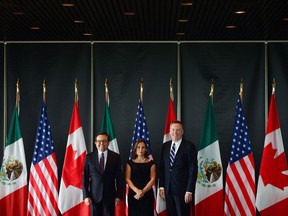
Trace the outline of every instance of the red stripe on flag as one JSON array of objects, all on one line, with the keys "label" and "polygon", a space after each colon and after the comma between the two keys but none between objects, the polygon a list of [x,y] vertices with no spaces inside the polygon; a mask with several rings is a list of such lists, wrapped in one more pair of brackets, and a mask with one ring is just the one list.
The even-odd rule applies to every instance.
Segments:
[{"label": "red stripe on flag", "polygon": [[[250,173],[244,159],[240,159],[238,162],[238,165],[239,163],[241,167],[239,168],[233,165],[237,163],[237,162],[232,165],[234,166],[231,166],[231,169],[234,174],[236,180],[237,181],[232,183],[240,188],[235,191],[239,191],[234,195],[238,197],[239,197],[240,203],[239,201],[239,206],[243,207],[243,211],[248,206],[251,215],[255,215],[255,209],[254,205],[255,201],[251,202],[251,199],[249,194],[247,190],[248,188],[250,189],[250,187],[253,188],[253,186],[249,185],[249,187],[247,185],[245,181],[245,184],[242,180],[242,178],[246,178],[245,179],[250,176],[251,177]],[[245,173],[245,177],[239,173],[239,169]],[[244,214],[247,215],[247,213]]]},{"label": "red stripe on flag", "polygon": [[[33,205],[31,202],[30,204],[33,208],[35,212],[35,208],[40,212],[40,216],[43,212],[39,209],[37,207],[38,202],[42,207],[45,214],[46,215],[58,215],[58,210],[57,201],[58,197],[57,193],[58,189],[57,182],[57,178],[54,174],[53,170],[48,159],[50,156],[44,159],[39,163],[31,167],[30,183],[34,190],[32,194],[29,189],[29,202],[32,198],[33,200]],[[49,178],[51,183],[52,181],[52,185],[47,181]],[[51,157],[54,161],[53,156],[54,152]],[[42,185],[44,187],[43,188],[38,186]],[[56,193],[56,198],[55,195],[55,191]],[[45,173],[42,172],[44,171]],[[49,174],[48,176],[46,175]],[[50,205],[51,202],[51,207]]]},{"label": "red stripe on flag", "polygon": [[[226,199],[225,202],[225,204],[223,204],[227,207],[225,207],[226,211],[224,211],[224,216],[236,216],[236,215],[233,210],[232,205],[230,201],[230,199]],[[227,185],[226,186],[227,188]]]},{"label": "red stripe on flag", "polygon": [[[38,208],[41,206],[42,210],[46,203],[42,193],[41,192],[40,188],[39,188],[34,176],[32,173],[36,172],[37,174],[37,171],[33,168],[31,168],[30,182],[31,190],[29,187],[29,192],[28,201],[33,209],[33,211],[29,213],[31,213],[31,215],[40,215],[44,212]],[[44,211],[46,215],[49,213],[48,209],[44,210]],[[36,206],[39,205],[39,207]],[[39,212],[37,213],[34,212]],[[33,170],[34,169],[34,172]]]},{"label": "red stripe on flag", "polygon": [[[254,173],[249,172],[249,168],[248,165],[250,164],[245,164],[247,163],[243,161],[245,160],[241,161],[240,162],[242,167],[246,166],[244,167],[246,168],[242,170],[245,172],[246,181],[247,180],[254,194],[255,194],[255,184],[254,177],[255,173],[253,172]],[[250,163],[253,167],[254,168],[255,168],[253,156],[253,154],[250,154],[246,156],[246,159],[248,159]]]},{"label": "red stripe on flag", "polygon": [[[34,196],[31,195],[31,197],[29,194],[28,199],[28,208],[27,206],[28,210],[27,213],[29,216],[33,214],[34,215],[40,215],[40,211],[39,213],[37,206],[36,208],[36,203],[34,201]],[[30,177],[30,187],[34,188],[32,184],[32,183],[33,179],[32,181],[33,176],[31,174]]]},{"label": "red stripe on flag", "polygon": [[[246,215],[241,202],[238,195],[239,191],[241,190],[237,182],[232,181],[230,176],[232,176],[236,174],[232,171],[236,169],[232,167],[235,165],[234,164],[230,165],[230,171],[229,168],[227,173],[226,180],[226,184],[228,185],[228,189],[229,191],[225,193],[227,194],[229,193],[233,198],[234,199],[234,203],[231,203],[232,208],[227,210],[229,211],[228,216],[229,214],[229,213],[234,212],[234,214],[238,214],[235,211],[235,209],[239,211],[240,215]],[[225,201],[225,203],[228,198],[226,194]],[[236,178],[237,177],[233,178],[235,180]]]},{"label": "red stripe on flag", "polygon": [[[49,172],[49,176],[52,181],[54,188],[58,188],[58,185],[57,176],[55,175],[54,168],[53,168],[48,160],[48,159],[52,157],[54,164],[55,162],[55,153],[53,153],[53,154],[46,158],[42,160],[43,163],[47,171],[48,174]],[[51,186],[48,188],[52,188],[52,184]],[[44,175],[43,177],[45,178]],[[45,182],[47,182],[46,180]]]},{"label": "red stripe on flag", "polygon": [[[43,185],[45,187],[41,190],[45,190],[52,205],[56,212],[58,210],[57,203],[57,196],[55,199],[53,191],[55,191],[57,188],[57,181],[55,181],[56,177],[54,174],[53,170],[48,161],[46,157],[45,159],[42,160],[43,164],[44,165],[46,169],[42,169],[45,173],[43,173],[41,168],[39,164],[41,163],[41,162],[36,165],[35,166],[36,172],[38,175],[39,179]],[[50,185],[48,181],[46,181],[50,178],[53,185]],[[46,173],[49,173],[50,175],[51,176],[46,176]],[[44,168],[43,166],[42,168]]]}]

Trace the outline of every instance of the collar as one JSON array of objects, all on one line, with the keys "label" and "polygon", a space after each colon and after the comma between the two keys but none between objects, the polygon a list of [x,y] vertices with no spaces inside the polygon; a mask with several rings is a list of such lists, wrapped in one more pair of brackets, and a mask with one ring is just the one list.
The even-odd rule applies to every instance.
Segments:
[{"label": "collar", "polygon": [[171,143],[172,146],[174,142],[175,143],[176,148],[180,148],[179,147],[182,141],[182,138],[176,142],[175,142],[172,141],[172,145]]},{"label": "collar", "polygon": [[104,157],[107,158],[108,152],[108,150],[106,150],[103,152],[102,152],[98,150],[98,158],[100,158],[102,153],[104,153]]}]

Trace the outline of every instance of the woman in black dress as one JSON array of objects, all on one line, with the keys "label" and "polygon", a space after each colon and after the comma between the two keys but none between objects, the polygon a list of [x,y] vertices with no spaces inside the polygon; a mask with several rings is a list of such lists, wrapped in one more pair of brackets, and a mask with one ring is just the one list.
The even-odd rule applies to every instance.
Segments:
[{"label": "woman in black dress", "polygon": [[154,161],[149,159],[148,154],[148,148],[145,140],[141,139],[136,142],[133,149],[132,156],[132,160],[127,161],[126,170],[126,181],[129,187],[128,200],[128,216],[154,216],[154,193],[152,187],[155,183],[156,177],[156,166]]}]

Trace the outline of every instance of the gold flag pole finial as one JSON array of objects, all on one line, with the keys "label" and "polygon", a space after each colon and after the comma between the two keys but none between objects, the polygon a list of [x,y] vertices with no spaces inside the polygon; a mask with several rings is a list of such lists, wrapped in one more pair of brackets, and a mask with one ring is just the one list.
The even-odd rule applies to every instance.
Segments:
[{"label": "gold flag pole finial", "polygon": [[110,103],[109,98],[108,84],[108,80],[106,77],[105,82],[105,97],[107,105],[109,106],[109,101]]},{"label": "gold flag pole finial", "polygon": [[276,82],[275,78],[273,78],[272,85],[272,94],[275,94],[276,86]]},{"label": "gold flag pole finial", "polygon": [[142,77],[140,84],[140,99],[143,105],[143,93],[144,89],[143,91],[144,86],[144,82]]},{"label": "gold flag pole finial", "polygon": [[214,81],[212,77],[211,82],[211,84],[209,96],[211,96],[212,102],[213,104],[214,90]]},{"label": "gold flag pole finial", "polygon": [[18,109],[18,113],[19,113],[20,99],[20,86],[19,79],[18,77],[16,84],[16,106]]},{"label": "gold flag pole finial", "polygon": [[20,113],[20,86],[19,79],[18,77],[16,84],[16,105],[18,113],[19,116]]},{"label": "gold flag pole finial", "polygon": [[43,83],[43,100],[45,104],[46,102],[46,81],[44,78]]},{"label": "gold flag pole finial", "polygon": [[241,101],[243,100],[243,81],[241,77],[240,84],[240,89],[239,93]]},{"label": "gold flag pole finial", "polygon": [[78,81],[76,77],[74,84],[75,101],[78,106],[78,98],[79,100],[78,96],[79,98],[78,93]]},{"label": "gold flag pole finial", "polygon": [[169,82],[170,88],[170,97],[173,101],[174,100],[173,89],[173,85],[172,78],[170,78],[170,84]]}]

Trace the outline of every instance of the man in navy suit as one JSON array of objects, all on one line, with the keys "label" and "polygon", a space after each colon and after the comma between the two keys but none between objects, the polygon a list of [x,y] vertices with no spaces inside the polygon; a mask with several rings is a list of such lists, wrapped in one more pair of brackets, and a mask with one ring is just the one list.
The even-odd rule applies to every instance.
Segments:
[{"label": "man in navy suit", "polygon": [[[190,211],[191,203],[194,191],[197,174],[198,167],[197,166],[197,152],[196,148],[194,144],[183,139],[182,138],[184,131],[182,123],[179,121],[173,121],[170,125],[170,133],[172,140],[167,142],[162,145],[161,157],[159,167],[159,194],[162,199],[166,200],[166,204],[167,212],[168,216],[190,216]],[[175,157],[171,156],[171,150],[173,153]]]},{"label": "man in navy suit", "polygon": [[99,133],[95,139],[95,145],[97,150],[90,153],[86,155],[82,185],[83,185],[83,198],[86,205],[92,205],[93,216],[114,216],[114,207],[120,203],[120,199],[123,199],[124,183],[124,179],[120,155],[108,149],[109,141],[109,135],[106,133]]}]

